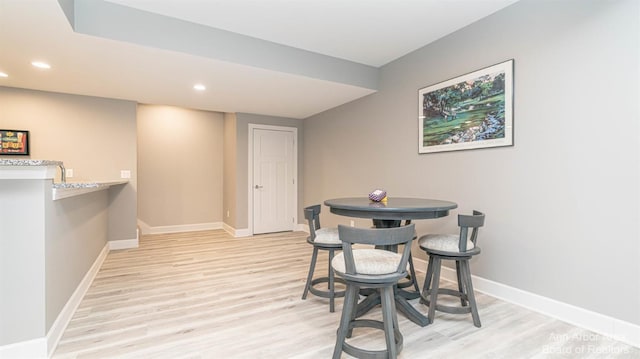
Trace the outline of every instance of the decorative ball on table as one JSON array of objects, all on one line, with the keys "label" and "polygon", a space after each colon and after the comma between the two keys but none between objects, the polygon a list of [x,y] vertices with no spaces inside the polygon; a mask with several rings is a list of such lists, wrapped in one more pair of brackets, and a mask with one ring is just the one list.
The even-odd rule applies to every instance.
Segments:
[{"label": "decorative ball on table", "polygon": [[381,202],[386,203],[387,199],[387,195],[386,191],[379,189],[377,189],[369,193],[369,199],[375,202]]}]

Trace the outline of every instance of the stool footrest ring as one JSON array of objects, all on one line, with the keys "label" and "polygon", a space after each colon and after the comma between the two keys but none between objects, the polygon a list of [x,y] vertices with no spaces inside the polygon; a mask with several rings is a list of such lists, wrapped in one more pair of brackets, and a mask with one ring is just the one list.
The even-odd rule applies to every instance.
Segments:
[{"label": "stool footrest ring", "polygon": [[[471,313],[471,306],[449,306],[437,303],[436,306],[436,310],[447,313],[454,314],[464,314]],[[439,294],[448,295],[458,297],[466,301],[468,301],[467,295],[456,290],[445,288],[439,288],[437,292],[438,296]],[[429,296],[433,290],[431,289],[423,291],[421,296],[420,303],[426,304],[427,306],[431,306]]]},{"label": "stool footrest ring", "polygon": [[[329,283],[329,277],[321,277],[312,280],[308,289],[313,294],[319,297],[326,298],[331,298],[329,290],[320,289],[313,287],[316,285],[322,283]],[[333,298],[341,297],[345,297],[345,289],[340,291],[334,291]],[[344,280],[341,278],[334,278],[334,284],[339,283],[346,285]]]},{"label": "stool footrest ring", "polygon": [[[356,347],[350,344],[345,341],[343,345],[343,351],[348,354],[361,359],[384,359],[388,358],[388,350],[368,350]],[[349,327],[349,333],[353,328],[364,327],[372,328],[384,330],[384,323],[381,321],[369,319],[357,319],[350,322]],[[399,330],[395,330],[394,334],[396,345],[396,352],[400,353],[403,347],[403,337]]]}]

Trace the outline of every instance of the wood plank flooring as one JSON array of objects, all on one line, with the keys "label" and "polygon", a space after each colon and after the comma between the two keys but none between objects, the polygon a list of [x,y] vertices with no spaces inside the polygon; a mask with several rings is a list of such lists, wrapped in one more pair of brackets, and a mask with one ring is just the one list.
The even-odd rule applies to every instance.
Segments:
[{"label": "wood plank flooring", "polygon": [[[328,313],[328,300],[309,295],[307,300],[300,300],[312,249],[305,241],[306,233],[297,232],[234,238],[222,230],[142,236],[139,249],[111,251],[68,326],[54,354],[56,358],[331,358],[343,299],[336,300],[336,313]],[[399,358],[640,358],[640,350],[477,292],[482,328],[475,328],[470,317],[437,313],[434,324],[421,328],[399,314],[399,324],[404,337],[404,348]],[[380,331],[360,329],[354,332],[353,342],[375,350],[385,345]],[[321,253],[316,274],[327,270],[326,254]],[[412,299],[413,306],[426,314],[427,308]],[[377,307],[367,315],[374,318],[381,314]],[[418,275],[420,282],[424,275],[422,271]]]}]

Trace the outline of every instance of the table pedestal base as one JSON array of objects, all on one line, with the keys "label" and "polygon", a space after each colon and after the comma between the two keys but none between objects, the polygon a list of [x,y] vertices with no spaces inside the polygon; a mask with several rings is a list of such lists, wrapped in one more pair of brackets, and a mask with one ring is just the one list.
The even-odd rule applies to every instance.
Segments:
[{"label": "table pedestal base", "polygon": [[[410,320],[423,328],[429,324],[429,319],[413,307],[407,300],[418,298],[419,294],[403,291],[399,291],[396,287],[394,290],[394,297],[397,309]],[[365,314],[376,306],[381,304],[381,300],[379,292],[377,291],[370,294],[362,301],[358,304],[356,312],[356,317],[359,317]]]}]

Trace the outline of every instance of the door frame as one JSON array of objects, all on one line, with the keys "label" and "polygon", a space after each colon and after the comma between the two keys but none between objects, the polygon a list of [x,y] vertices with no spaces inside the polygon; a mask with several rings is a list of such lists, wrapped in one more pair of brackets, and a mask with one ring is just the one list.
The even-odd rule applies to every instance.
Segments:
[{"label": "door frame", "polygon": [[293,134],[293,178],[295,186],[295,192],[293,198],[293,231],[297,230],[298,224],[298,194],[299,190],[298,171],[298,129],[295,127],[256,124],[248,123],[248,186],[247,190],[248,196],[248,228],[250,235],[254,235],[254,225],[253,221],[254,207],[253,195],[254,179],[253,175],[254,161],[253,155],[254,143],[253,131],[256,129],[281,131],[290,132]]}]

